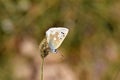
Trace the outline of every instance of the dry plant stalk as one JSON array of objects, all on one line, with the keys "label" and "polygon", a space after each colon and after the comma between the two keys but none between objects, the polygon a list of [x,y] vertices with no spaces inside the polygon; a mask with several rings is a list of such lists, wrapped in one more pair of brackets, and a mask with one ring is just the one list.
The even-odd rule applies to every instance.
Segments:
[{"label": "dry plant stalk", "polygon": [[41,57],[42,60],[41,61],[40,74],[40,80],[43,80],[43,73],[44,65],[44,61],[45,57],[49,54],[49,51],[50,49],[48,45],[47,40],[45,37],[40,44],[39,47],[41,55],[40,53]]}]

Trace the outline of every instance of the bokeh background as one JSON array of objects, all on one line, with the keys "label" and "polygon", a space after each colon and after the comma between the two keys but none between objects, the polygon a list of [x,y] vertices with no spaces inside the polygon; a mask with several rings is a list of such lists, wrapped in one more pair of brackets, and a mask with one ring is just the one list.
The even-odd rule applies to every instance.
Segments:
[{"label": "bokeh background", "polygon": [[40,80],[40,68],[41,62],[39,49],[38,47],[40,43],[45,36],[45,31],[51,27],[56,27],[61,26],[69,28],[69,33],[63,43],[58,50],[58,54],[49,54],[45,60],[44,71],[44,80],[120,80],[120,23],[120,0],[0,0],[0,80]]}]

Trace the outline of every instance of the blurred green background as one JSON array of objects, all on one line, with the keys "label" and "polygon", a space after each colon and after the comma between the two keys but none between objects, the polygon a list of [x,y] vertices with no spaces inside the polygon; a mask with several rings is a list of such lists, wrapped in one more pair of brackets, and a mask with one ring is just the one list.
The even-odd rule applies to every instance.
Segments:
[{"label": "blurred green background", "polygon": [[[120,23],[120,0],[0,0],[0,80],[40,80],[40,64],[41,62],[39,49],[38,48],[39,44],[45,36],[45,31],[51,27],[57,27],[61,26],[66,27],[70,30],[68,35],[61,46],[58,50],[58,54],[51,54],[45,59],[44,74],[44,80],[120,80]],[[64,54],[63,58],[60,54]]]}]

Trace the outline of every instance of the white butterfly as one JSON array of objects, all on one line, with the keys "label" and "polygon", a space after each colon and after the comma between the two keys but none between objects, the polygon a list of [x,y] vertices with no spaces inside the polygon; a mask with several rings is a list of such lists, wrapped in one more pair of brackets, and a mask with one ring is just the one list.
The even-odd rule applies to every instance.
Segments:
[{"label": "white butterfly", "polygon": [[59,47],[67,35],[69,30],[66,28],[60,27],[56,27],[58,28],[50,28],[50,29],[46,31],[46,36],[48,44],[48,45],[53,53],[56,53],[57,48]]}]

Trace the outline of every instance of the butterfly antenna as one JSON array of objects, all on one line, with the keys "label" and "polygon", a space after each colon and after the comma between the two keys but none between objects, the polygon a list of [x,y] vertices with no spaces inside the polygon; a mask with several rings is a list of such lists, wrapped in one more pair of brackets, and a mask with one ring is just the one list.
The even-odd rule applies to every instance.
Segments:
[{"label": "butterfly antenna", "polygon": [[63,57],[65,56],[61,53],[58,54]]},{"label": "butterfly antenna", "polygon": [[61,53],[59,54],[63,57],[65,56]]}]

